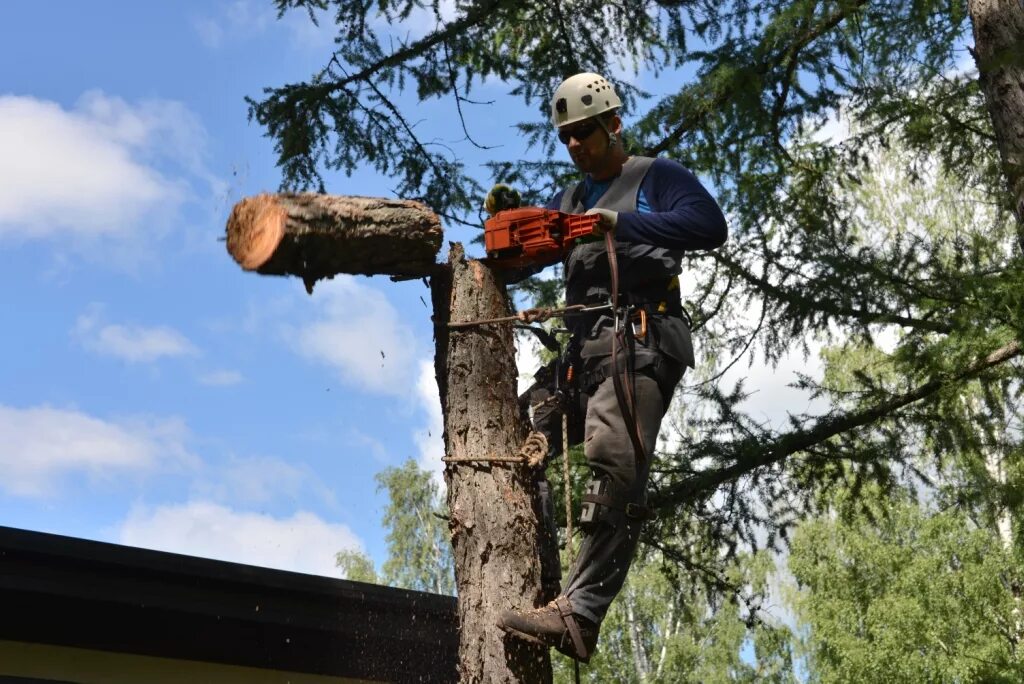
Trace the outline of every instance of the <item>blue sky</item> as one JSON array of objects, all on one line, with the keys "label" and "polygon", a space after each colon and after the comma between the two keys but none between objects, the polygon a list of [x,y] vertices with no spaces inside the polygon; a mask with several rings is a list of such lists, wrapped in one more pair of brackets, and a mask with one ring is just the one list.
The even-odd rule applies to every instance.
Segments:
[{"label": "blue sky", "polygon": [[[252,0],[158,3],[124,2],[5,2],[0,40],[0,239],[0,308],[4,319],[0,353],[0,524],[316,573],[334,574],[333,552],[359,547],[380,563],[385,553],[374,473],[410,458],[437,464],[441,455],[439,415],[431,366],[432,344],[427,291],[421,282],[393,283],[385,278],[337,278],[307,297],[300,281],[243,274],[218,242],[230,206],[241,197],[277,188],[280,178],[270,141],[248,120],[244,97],[269,86],[306,78],[330,57],[331,26],[318,29],[300,12],[278,21],[271,3]],[[329,191],[392,197],[392,182],[367,169],[352,176],[327,176]],[[446,141],[462,139],[461,128],[439,107],[424,107],[423,131]],[[482,116],[473,135],[518,146],[505,120]],[[495,83],[480,94],[512,105],[505,86]],[[470,232],[454,228],[447,238],[468,240]]]}]

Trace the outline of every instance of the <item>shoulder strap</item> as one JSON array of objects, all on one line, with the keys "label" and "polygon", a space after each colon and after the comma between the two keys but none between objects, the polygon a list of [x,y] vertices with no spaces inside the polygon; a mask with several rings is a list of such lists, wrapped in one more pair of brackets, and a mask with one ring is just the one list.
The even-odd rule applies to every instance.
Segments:
[{"label": "shoulder strap", "polygon": [[582,213],[583,209],[581,203],[585,183],[581,181],[574,186],[568,187],[563,191],[559,210],[564,213]]},{"label": "shoulder strap", "polygon": [[636,211],[636,200],[641,185],[654,160],[653,158],[634,156],[628,159],[624,165],[621,174],[594,206],[619,211]]},{"label": "shoulder strap", "polygon": [[[619,211],[636,211],[636,198],[641,185],[655,159],[650,157],[631,156],[625,163],[620,174],[594,206]],[[562,195],[560,209],[563,213],[580,213],[584,211],[581,201],[585,183],[581,182],[565,189]]]}]

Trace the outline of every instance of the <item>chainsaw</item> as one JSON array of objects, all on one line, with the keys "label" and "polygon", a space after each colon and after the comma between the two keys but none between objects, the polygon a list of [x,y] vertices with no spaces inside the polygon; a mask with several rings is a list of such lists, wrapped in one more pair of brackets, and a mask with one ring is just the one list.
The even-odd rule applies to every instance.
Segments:
[{"label": "chainsaw", "polygon": [[498,211],[484,223],[484,240],[488,265],[499,268],[516,268],[537,264],[554,263],[571,250],[578,240],[592,236],[599,217],[595,215],[570,214],[538,207],[525,207]]}]

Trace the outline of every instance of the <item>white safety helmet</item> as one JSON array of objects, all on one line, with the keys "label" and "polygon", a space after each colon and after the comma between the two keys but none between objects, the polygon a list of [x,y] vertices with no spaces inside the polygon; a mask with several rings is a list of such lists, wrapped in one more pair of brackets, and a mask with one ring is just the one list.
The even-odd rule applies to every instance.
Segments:
[{"label": "white safety helmet", "polygon": [[553,125],[557,128],[616,110],[623,105],[611,84],[601,75],[593,73],[579,73],[567,79],[556,89],[551,102],[551,115]]}]

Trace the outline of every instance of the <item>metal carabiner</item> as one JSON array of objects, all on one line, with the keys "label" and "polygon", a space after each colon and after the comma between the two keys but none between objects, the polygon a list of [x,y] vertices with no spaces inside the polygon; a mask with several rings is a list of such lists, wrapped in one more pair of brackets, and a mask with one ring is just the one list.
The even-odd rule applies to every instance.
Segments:
[{"label": "metal carabiner", "polygon": [[[636,310],[638,321],[631,318],[632,332],[634,338],[639,340],[646,341],[646,339],[648,328],[647,310],[642,307]],[[637,332],[637,323],[639,323],[640,328]]]}]

